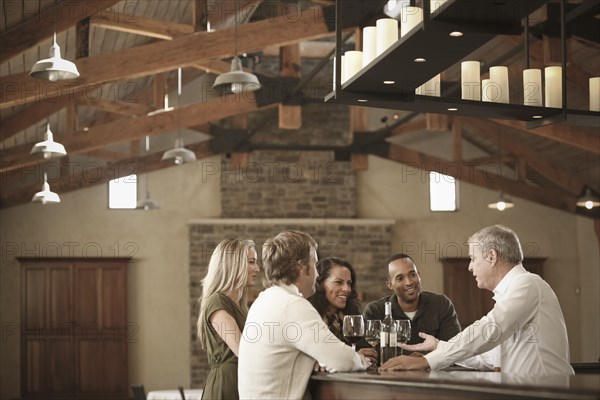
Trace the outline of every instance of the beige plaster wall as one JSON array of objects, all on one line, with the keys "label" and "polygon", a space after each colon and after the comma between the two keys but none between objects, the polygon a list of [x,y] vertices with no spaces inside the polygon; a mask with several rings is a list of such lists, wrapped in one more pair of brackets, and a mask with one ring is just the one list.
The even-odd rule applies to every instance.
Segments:
[{"label": "beige plaster wall", "polygon": [[[556,292],[562,307],[570,336],[572,362],[589,361],[595,357],[583,351],[579,343],[597,342],[600,335],[597,322],[600,310],[600,304],[596,301],[582,301],[581,288],[585,286],[584,294],[597,300],[600,282],[588,278],[589,274],[580,274],[582,252],[589,253],[598,252],[598,244],[580,237],[591,222],[585,221],[578,223],[578,218],[573,215],[516,198],[514,208],[503,212],[488,209],[487,204],[497,193],[472,185],[460,182],[460,212],[429,212],[427,175],[410,167],[376,157],[369,157],[369,169],[357,175],[357,196],[358,216],[364,218],[396,218],[392,244],[394,251],[407,251],[415,254],[425,289],[443,293],[443,273],[439,257],[468,256],[468,250],[465,243],[469,236],[480,228],[494,224],[503,224],[515,230],[520,237],[526,256],[548,257],[544,271],[545,278]],[[585,271],[594,268],[597,277],[598,263],[590,259]],[[588,322],[584,328],[582,320],[592,320],[596,322]]]},{"label": "beige plaster wall", "polygon": [[[0,399],[11,399],[19,396],[19,342],[18,337],[20,285],[19,267],[14,255],[42,255],[55,256],[58,247],[67,258],[72,248],[74,256],[97,255],[98,249],[104,257],[114,256],[118,247],[122,256],[133,255],[134,259],[128,270],[129,320],[133,327],[128,348],[131,384],[144,383],[147,389],[173,388],[179,385],[188,387],[190,382],[189,328],[188,221],[195,218],[216,217],[220,215],[219,175],[202,176],[210,163],[219,170],[220,158],[214,157],[191,164],[170,168],[149,174],[151,196],[161,204],[161,210],[147,212],[135,210],[107,210],[107,185],[101,185],[61,195],[62,204],[44,206],[28,204],[0,211],[0,230],[2,245],[2,258],[0,266],[0,316],[4,334],[0,343]],[[18,326],[14,334],[6,330],[13,326]],[[14,254],[15,244],[19,250]]]},{"label": "beige plaster wall", "polygon": [[591,362],[600,362],[600,320],[599,316],[600,304],[600,253],[598,245],[599,240],[594,231],[593,221],[587,218],[577,217],[578,252],[580,267],[579,267],[581,279],[580,279],[581,319],[581,328],[582,332],[580,344],[582,361]]}]

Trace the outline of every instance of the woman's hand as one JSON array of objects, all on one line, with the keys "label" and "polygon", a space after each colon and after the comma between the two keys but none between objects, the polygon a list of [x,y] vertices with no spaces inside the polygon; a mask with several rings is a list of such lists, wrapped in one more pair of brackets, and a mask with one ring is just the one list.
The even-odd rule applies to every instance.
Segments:
[{"label": "woman's hand", "polygon": [[371,348],[363,348],[356,351],[367,358],[368,358],[372,365],[376,365],[377,361],[377,353],[375,349]]}]

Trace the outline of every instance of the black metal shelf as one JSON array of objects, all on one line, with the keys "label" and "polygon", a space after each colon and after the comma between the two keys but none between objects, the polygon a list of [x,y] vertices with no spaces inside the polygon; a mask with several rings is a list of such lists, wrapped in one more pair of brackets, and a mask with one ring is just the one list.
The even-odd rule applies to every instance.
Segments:
[{"label": "black metal shelf", "polygon": [[[333,91],[325,97],[325,102],[401,110],[474,116],[485,118],[514,119],[529,122],[530,128],[566,119],[571,123],[595,126],[600,125],[600,113],[586,111],[475,101],[462,100],[457,96],[436,97],[415,95],[415,89],[436,75],[462,60],[497,35],[520,35],[522,20],[549,0],[449,0],[437,10],[341,86],[339,92]],[[448,34],[459,30],[464,36],[453,37]],[[344,7],[342,2],[340,15],[344,16]],[[418,58],[424,58],[426,62],[414,62]],[[383,82],[393,80],[393,84]]]}]

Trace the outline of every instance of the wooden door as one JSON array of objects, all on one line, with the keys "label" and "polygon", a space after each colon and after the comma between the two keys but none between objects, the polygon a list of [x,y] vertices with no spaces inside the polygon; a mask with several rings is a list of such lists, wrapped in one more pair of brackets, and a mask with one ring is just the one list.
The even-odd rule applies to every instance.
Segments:
[{"label": "wooden door", "polygon": [[126,331],[127,310],[126,305],[126,268],[128,260],[22,260],[22,308],[21,355],[22,397],[26,399],[109,399],[128,398],[128,381]]},{"label": "wooden door", "polygon": [[[493,294],[491,291],[478,288],[475,280],[472,275],[468,270],[469,258],[460,257],[462,258],[445,258],[441,259],[444,270],[444,292],[452,301],[455,308],[462,328],[468,326],[488,313],[494,307]],[[537,274],[543,277],[543,265],[546,258],[526,258],[523,262],[523,266],[529,271]]]}]

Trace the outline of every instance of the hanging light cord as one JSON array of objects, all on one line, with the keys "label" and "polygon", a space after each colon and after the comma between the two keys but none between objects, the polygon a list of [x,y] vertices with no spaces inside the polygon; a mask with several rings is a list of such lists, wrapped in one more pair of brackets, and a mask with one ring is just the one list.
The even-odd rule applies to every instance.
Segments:
[{"label": "hanging light cord", "polygon": [[182,136],[181,133],[181,107],[180,100],[181,102],[182,82],[182,70],[180,66],[178,69],[178,91],[177,104],[178,110],[177,115],[178,133],[178,137],[180,140]]}]

